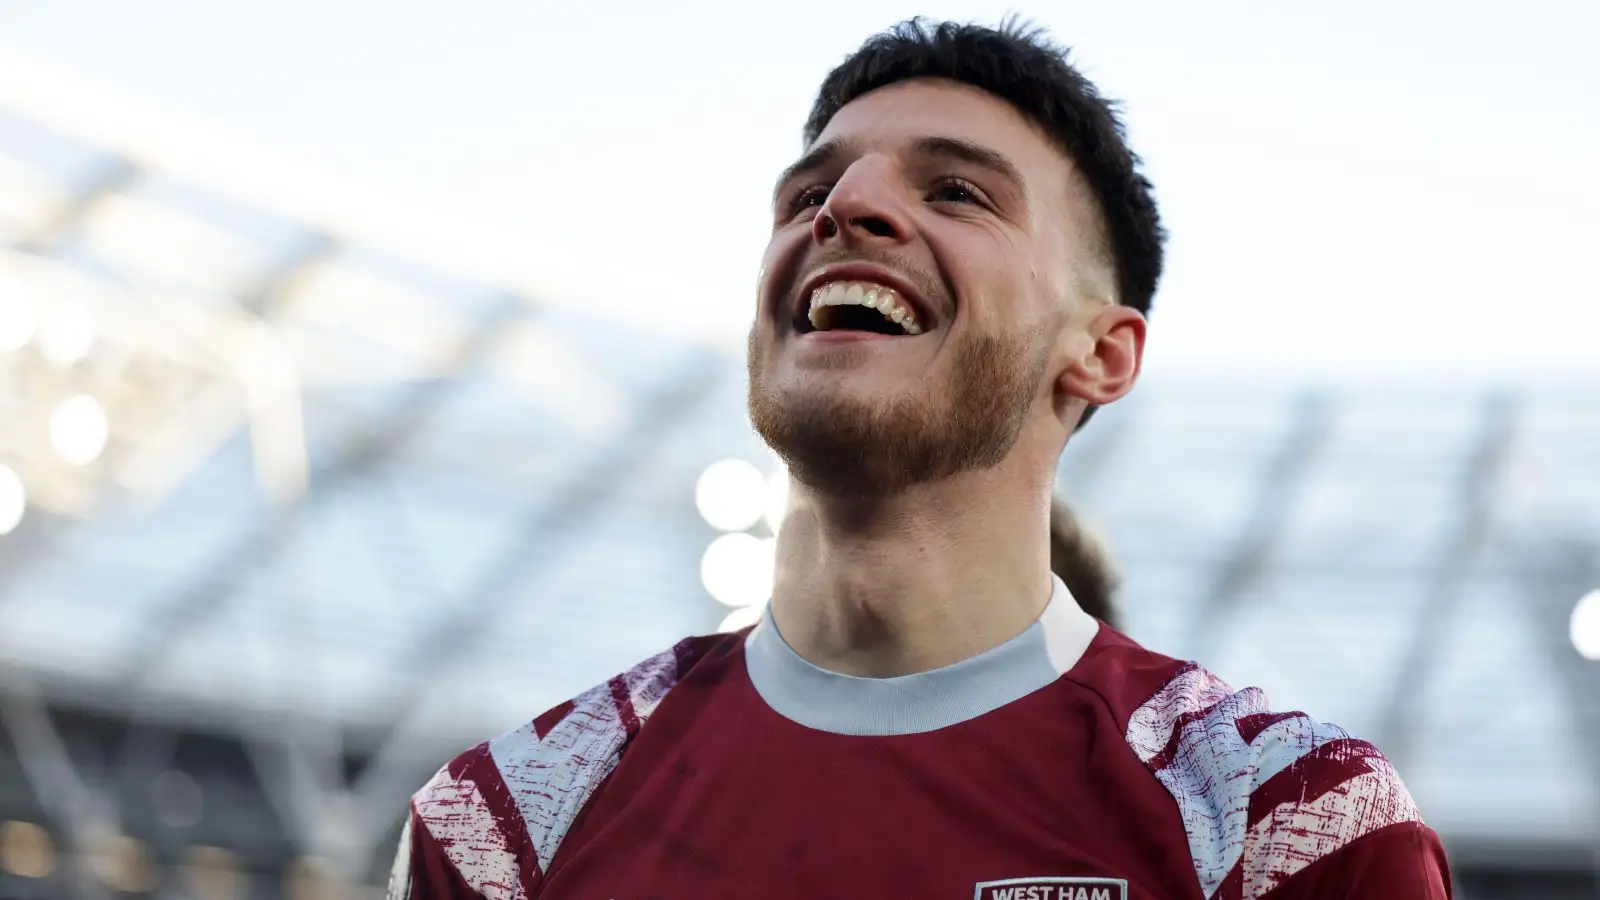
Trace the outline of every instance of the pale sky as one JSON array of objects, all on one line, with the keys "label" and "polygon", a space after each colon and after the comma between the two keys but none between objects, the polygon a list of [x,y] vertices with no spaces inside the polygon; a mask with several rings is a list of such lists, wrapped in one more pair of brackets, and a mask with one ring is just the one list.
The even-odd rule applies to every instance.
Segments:
[{"label": "pale sky", "polygon": [[852,0],[776,5],[745,3],[542,3],[478,0],[426,4],[393,0],[141,0],[0,0],[0,52],[18,51],[415,204],[551,240],[694,287],[681,312],[737,334],[746,324],[756,263],[766,239],[771,178],[798,152],[799,128],[819,78],[868,34],[912,14],[993,22],[1013,9],[1048,27],[1108,94],[1123,100],[1134,146],[1146,158],[1171,234],[1168,269],[1152,319],[1149,371],[1352,379],[1600,376],[1600,295],[1594,277],[1600,214],[1600,57],[1585,44],[1600,32],[1600,4],[1575,2],[1349,2],[1339,4],[1214,2],[989,3]]}]

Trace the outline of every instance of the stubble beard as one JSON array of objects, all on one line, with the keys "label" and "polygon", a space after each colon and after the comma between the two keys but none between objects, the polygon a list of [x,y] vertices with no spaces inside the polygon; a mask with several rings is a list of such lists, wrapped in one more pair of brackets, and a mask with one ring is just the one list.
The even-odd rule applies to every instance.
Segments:
[{"label": "stubble beard", "polygon": [[870,404],[823,389],[808,393],[770,388],[762,382],[764,355],[752,332],[749,353],[749,412],[753,427],[786,464],[793,478],[814,490],[832,496],[865,497],[894,495],[915,486],[998,465],[1017,444],[1048,362],[1045,343],[1032,334],[965,336],[957,347],[945,377],[905,396]]}]

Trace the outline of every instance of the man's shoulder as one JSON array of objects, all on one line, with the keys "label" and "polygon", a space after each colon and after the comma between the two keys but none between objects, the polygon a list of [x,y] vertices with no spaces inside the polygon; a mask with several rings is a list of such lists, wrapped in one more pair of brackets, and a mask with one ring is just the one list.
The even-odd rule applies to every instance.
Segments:
[{"label": "man's shoulder", "polygon": [[1135,710],[1128,721],[1126,739],[1133,750],[1176,800],[1187,834],[1196,870],[1207,897],[1259,897],[1303,869],[1368,836],[1409,822],[1421,827],[1421,816],[1395,769],[1373,744],[1300,711],[1273,711],[1263,690],[1252,687],[1236,691],[1198,664],[1184,664]]},{"label": "man's shoulder", "polygon": [[624,749],[673,688],[709,653],[738,639],[734,635],[691,637],[545,712],[520,727],[467,750],[449,761],[412,797],[411,841],[423,840],[436,847],[467,883],[482,894],[485,885],[517,884],[524,894],[531,894],[581,810],[615,768]]}]

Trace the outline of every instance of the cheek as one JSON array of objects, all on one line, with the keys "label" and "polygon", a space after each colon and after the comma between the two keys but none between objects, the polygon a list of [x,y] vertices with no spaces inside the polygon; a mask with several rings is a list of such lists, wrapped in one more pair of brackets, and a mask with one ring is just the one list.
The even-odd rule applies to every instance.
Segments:
[{"label": "cheek", "polygon": [[972,310],[974,319],[984,322],[987,330],[1009,330],[1021,322],[1034,318],[1038,312],[1034,307],[1046,293],[1045,272],[1027,244],[1010,234],[996,231],[985,233],[969,244],[970,250],[954,259],[958,281],[976,301]]},{"label": "cheek", "polygon": [[1075,301],[1078,296],[1078,286],[1082,283],[1083,261],[1078,254],[1081,238],[1059,221],[1052,221],[1049,228],[1043,228],[1034,242],[1033,255],[1033,279],[1039,292],[1059,302]]},{"label": "cheek", "polygon": [[1020,324],[1031,326],[1054,321],[1064,314],[1073,295],[1071,288],[1074,278],[1072,264],[1059,249],[1057,245],[1034,240],[1017,240],[1012,250],[1016,264],[1012,270],[1014,299],[1012,309]]},{"label": "cheek", "polygon": [[807,245],[807,232],[796,227],[789,227],[774,233],[761,260],[758,272],[757,293],[758,304],[765,304],[783,299],[792,289]]}]

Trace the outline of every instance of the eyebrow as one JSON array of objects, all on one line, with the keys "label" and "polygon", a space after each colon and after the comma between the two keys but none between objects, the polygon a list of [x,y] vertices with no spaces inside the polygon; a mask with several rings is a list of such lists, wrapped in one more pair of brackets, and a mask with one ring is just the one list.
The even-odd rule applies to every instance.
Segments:
[{"label": "eyebrow", "polygon": [[833,138],[828,141],[815,145],[798,160],[783,170],[775,184],[774,197],[797,176],[825,168],[850,151],[850,143],[841,138]]},{"label": "eyebrow", "polygon": [[[913,146],[916,154],[961,161],[987,169],[1010,182],[1011,186],[1020,191],[1025,183],[1019,168],[1005,156],[994,150],[965,140],[941,136],[925,136],[915,140]],[[852,142],[842,138],[835,138],[812,147],[798,160],[783,170],[776,183],[774,197],[788,184],[798,176],[829,167],[852,150]]]},{"label": "eyebrow", "polygon": [[989,148],[959,139],[937,136],[919,138],[914,145],[919,154],[956,160],[985,168],[1010,182],[1012,187],[1020,191],[1025,183],[1019,168],[1005,156]]}]

